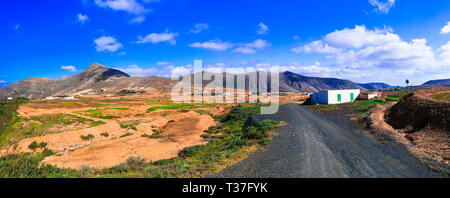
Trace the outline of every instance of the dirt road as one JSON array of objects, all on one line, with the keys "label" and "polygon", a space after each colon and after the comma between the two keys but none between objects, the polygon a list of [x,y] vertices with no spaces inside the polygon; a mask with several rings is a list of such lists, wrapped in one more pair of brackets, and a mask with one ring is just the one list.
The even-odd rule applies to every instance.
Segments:
[{"label": "dirt road", "polygon": [[308,106],[292,105],[281,106],[279,113],[272,115],[260,115],[259,118],[286,121],[288,125],[279,129],[270,146],[263,151],[259,151],[251,155],[245,160],[224,170],[220,173],[208,176],[213,177],[265,178],[270,177],[294,178],[301,177],[313,178],[369,177],[446,177],[439,172],[435,172],[410,155],[404,147],[394,142],[378,143],[368,137],[354,124],[347,120],[325,116],[312,110]]}]

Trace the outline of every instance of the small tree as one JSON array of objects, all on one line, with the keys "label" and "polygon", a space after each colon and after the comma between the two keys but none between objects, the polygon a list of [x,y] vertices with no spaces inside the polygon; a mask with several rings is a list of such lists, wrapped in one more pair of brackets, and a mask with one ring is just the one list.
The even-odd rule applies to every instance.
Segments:
[{"label": "small tree", "polygon": [[405,81],[408,87],[409,83],[409,80],[407,78],[406,81]]}]

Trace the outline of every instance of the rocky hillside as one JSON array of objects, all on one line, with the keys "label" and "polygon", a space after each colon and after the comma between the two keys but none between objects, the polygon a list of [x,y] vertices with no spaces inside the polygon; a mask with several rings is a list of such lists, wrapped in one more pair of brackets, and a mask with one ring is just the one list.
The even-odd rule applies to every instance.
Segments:
[{"label": "rocky hillside", "polygon": [[450,87],[450,79],[442,79],[440,80],[431,80],[423,84],[425,86],[440,86],[445,87],[443,86]]},{"label": "rocky hillside", "polygon": [[[146,90],[154,90],[162,92],[169,92],[176,82],[166,78],[154,77],[131,77],[127,74],[118,70],[108,68],[98,63],[94,63],[84,71],[78,74],[64,78],[54,79],[29,78],[12,84],[0,90],[0,98],[15,97],[38,98],[44,98],[50,96],[56,96],[75,95],[88,92],[92,93],[100,89],[105,89],[109,92],[115,93],[124,89],[137,90],[135,89]],[[357,89],[366,90],[381,89],[390,86],[383,83],[358,84],[348,80],[333,78],[328,78],[308,77],[287,71],[279,74],[281,92],[314,92],[332,89]],[[223,73],[223,82],[225,87],[227,79],[238,79],[237,75]],[[271,74],[265,74],[268,76],[269,90],[270,91]],[[238,75],[245,75],[246,81],[246,87],[248,90],[248,75],[243,74]],[[212,80],[204,80],[203,85],[209,84]],[[258,77],[262,72],[258,72]],[[202,74],[207,74],[203,71]]]},{"label": "rocky hillside", "polygon": [[98,63],[94,63],[84,71],[78,74],[72,76],[56,79],[27,78],[27,79],[14,83],[0,90],[0,98],[13,97],[40,98],[51,96],[72,95],[76,93],[88,92],[92,92],[99,89],[106,89],[112,92],[124,89],[150,89],[152,88],[161,91],[165,91],[170,90],[174,82],[166,78],[150,77],[131,77],[127,74],[118,70],[108,68]]},{"label": "rocky hillside", "polygon": [[344,80],[335,78],[326,78],[310,77],[304,76],[294,73],[288,71],[280,74],[280,91],[292,91],[297,92],[295,91],[306,92],[315,92],[324,90],[335,89],[358,89],[367,90],[360,85],[348,80]]},{"label": "rocky hillside", "polygon": [[385,83],[367,83],[365,84],[357,84],[363,87],[368,90],[373,90],[384,89],[391,88],[393,87]]}]

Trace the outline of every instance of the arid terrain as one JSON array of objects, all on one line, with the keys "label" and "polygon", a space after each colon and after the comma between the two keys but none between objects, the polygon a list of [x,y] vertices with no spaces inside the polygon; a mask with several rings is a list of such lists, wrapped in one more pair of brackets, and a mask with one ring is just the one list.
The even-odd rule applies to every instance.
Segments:
[{"label": "arid terrain", "polygon": [[[94,126],[77,122],[69,123],[60,122],[56,123],[43,133],[35,137],[28,138],[15,142],[13,137],[8,140],[15,144],[11,146],[3,145],[2,156],[9,154],[30,152],[34,153],[41,152],[43,148],[30,150],[29,145],[35,142],[46,142],[46,148],[56,153],[42,161],[59,167],[79,169],[83,166],[95,168],[103,168],[112,167],[126,161],[131,156],[138,156],[144,158],[147,162],[176,157],[179,151],[183,148],[207,143],[201,136],[209,127],[217,125],[212,116],[222,115],[225,111],[223,105],[193,104],[178,107],[167,101],[145,101],[140,98],[155,98],[155,95],[151,96],[140,95],[139,97],[119,98],[110,98],[106,101],[97,96],[89,97],[77,100],[37,100],[20,106],[18,110],[18,116],[24,119],[33,118],[19,123],[17,125],[28,130],[37,130],[47,123],[39,123],[37,118],[53,115],[67,115],[94,121],[101,124]],[[35,124],[34,128],[27,127]]]}]

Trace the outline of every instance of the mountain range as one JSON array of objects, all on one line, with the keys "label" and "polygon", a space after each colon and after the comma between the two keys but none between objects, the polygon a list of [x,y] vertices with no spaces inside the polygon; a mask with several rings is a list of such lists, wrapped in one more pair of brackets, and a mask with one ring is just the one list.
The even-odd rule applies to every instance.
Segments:
[{"label": "mountain range", "polygon": [[422,85],[426,86],[441,86],[450,87],[450,79],[441,79],[439,80],[432,80],[428,81]]},{"label": "mountain range", "polygon": [[[75,75],[56,79],[28,78],[24,80],[10,84],[9,86],[0,89],[0,98],[15,97],[38,98],[44,98],[50,96],[61,96],[76,95],[84,93],[91,93],[100,89],[110,93],[116,93],[122,90],[138,90],[165,92],[169,91],[178,82],[167,78],[157,77],[132,77],[125,73],[115,69],[111,69],[97,63],[94,63],[81,73]],[[280,74],[280,92],[313,92],[332,89],[352,89],[371,90],[389,88],[392,86],[383,83],[374,83],[360,84],[347,80],[335,78],[323,78],[303,76],[292,72],[287,71]]]}]

